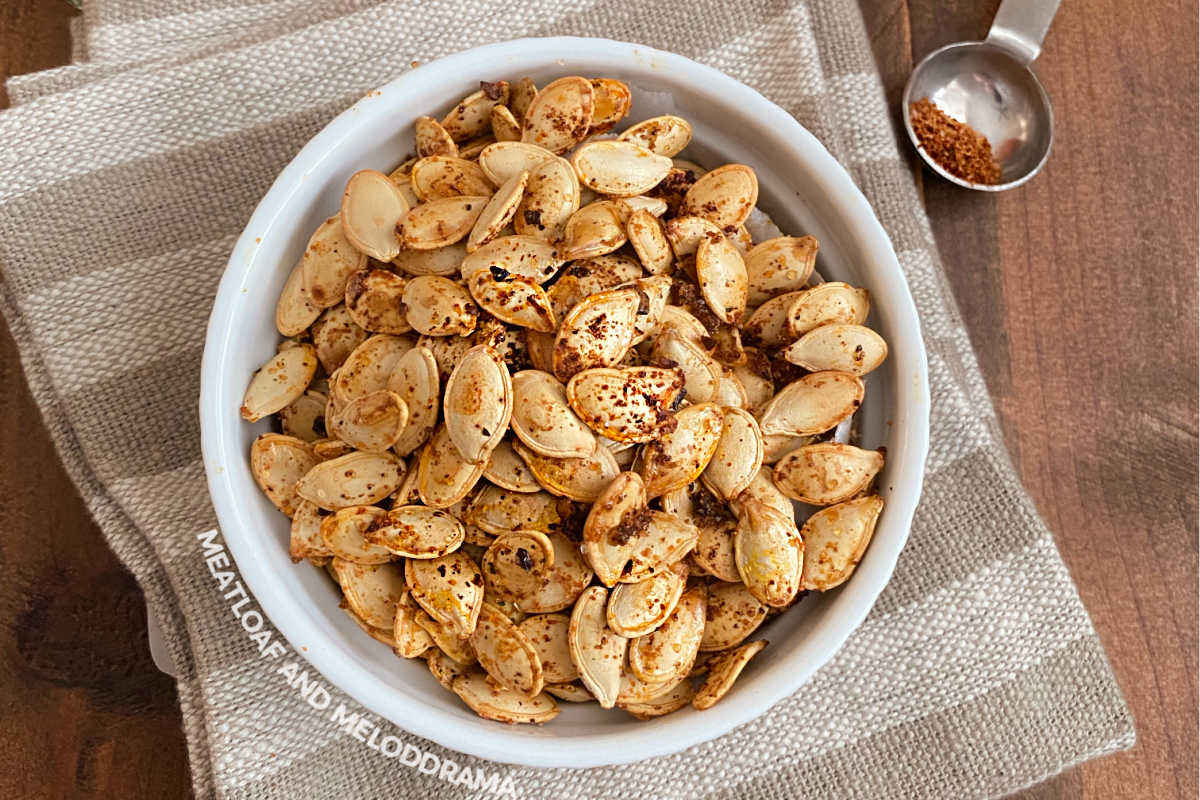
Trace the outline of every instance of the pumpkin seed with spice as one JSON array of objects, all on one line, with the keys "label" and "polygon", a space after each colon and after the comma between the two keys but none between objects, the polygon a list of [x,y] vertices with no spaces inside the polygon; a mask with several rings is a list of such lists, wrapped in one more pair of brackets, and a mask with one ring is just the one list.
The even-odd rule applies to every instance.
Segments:
[{"label": "pumpkin seed with spice", "polygon": [[460,639],[468,638],[475,629],[483,603],[484,581],[479,568],[469,556],[459,550],[436,559],[406,559],[405,564],[405,577],[413,599],[436,621],[449,626]]},{"label": "pumpkin seed with spice", "polygon": [[346,455],[317,464],[300,480],[296,487],[297,494],[323,508],[334,510],[357,505],[369,505],[379,501],[398,488],[405,474],[405,466],[403,461],[390,453],[374,452],[352,452]]},{"label": "pumpkin seed with spice", "polygon": [[594,94],[591,82],[582,77],[570,76],[557,79],[539,90],[524,113],[522,142],[536,144],[556,154],[560,154],[572,148],[585,138],[591,125],[594,107]]},{"label": "pumpkin seed with spice", "polygon": [[255,422],[288,406],[303,394],[313,379],[318,363],[315,350],[311,345],[301,344],[278,353],[254,374],[244,396],[241,411],[242,418],[251,422]]},{"label": "pumpkin seed with spice", "polygon": [[358,250],[375,259],[388,261],[400,251],[400,243],[397,233],[397,225],[409,211],[409,203],[396,185],[385,174],[372,170],[362,170],[351,176],[344,191],[340,215],[342,229],[346,237]]},{"label": "pumpkin seed with spice", "polygon": [[277,434],[262,434],[252,443],[250,459],[251,472],[256,482],[274,505],[285,515],[292,516],[302,499],[297,490],[298,484],[319,462],[310,444],[294,437]]},{"label": "pumpkin seed with spice", "polygon": [[487,345],[478,345],[469,350],[455,368],[446,384],[443,412],[447,432],[464,459],[472,463],[485,464],[490,453],[507,432],[512,411],[513,388],[507,367],[495,350]]}]

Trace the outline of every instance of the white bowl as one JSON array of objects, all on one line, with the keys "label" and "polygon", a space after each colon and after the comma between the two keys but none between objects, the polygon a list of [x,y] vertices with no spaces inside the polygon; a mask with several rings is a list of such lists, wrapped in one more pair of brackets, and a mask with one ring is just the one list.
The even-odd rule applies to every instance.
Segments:
[{"label": "white bowl", "polygon": [[[861,623],[891,575],[919,497],[928,440],[929,399],[925,355],[916,310],[890,242],[864,197],[826,149],[788,114],[736,80],[683,57],[632,44],[597,39],[553,38],[499,43],[460,53],[414,69],[359,101],[314,137],[284,170],[259,205],[233,251],[214,302],[202,367],[201,414],[203,452],[211,495],[225,539],[249,588],[279,631],[324,676],[362,704],[405,729],[451,749],[498,761],[545,767],[584,767],[629,762],[682,750],[746,723],[801,687]],[[405,662],[365,635],[339,607],[337,589],[323,573],[288,559],[288,523],[256,488],[247,464],[251,442],[268,424],[246,425],[237,414],[248,377],[275,352],[274,305],[286,277],[318,223],[337,211],[346,179],[359,168],[390,169],[411,151],[411,125],[418,114],[440,115],[482,80],[530,75],[540,84],[567,73],[616,77],[642,90],[670,91],[680,113],[694,125],[695,141],[685,156],[709,165],[738,161],[755,167],[761,186],[760,205],[786,233],[813,233],[821,242],[818,267],[823,275],[869,288],[873,303],[871,323],[890,343],[890,358],[869,379],[862,419],[863,441],[870,447],[887,446],[888,463],[878,485],[886,503],[870,548],[852,578],[840,589],[809,597],[760,631],[771,643],[752,663],[726,698],[704,713],[690,708],[646,723],[593,705],[562,704],[562,713],[546,726],[509,726],[481,719],[432,679],[423,660]],[[652,115],[634,105],[633,119]]]}]

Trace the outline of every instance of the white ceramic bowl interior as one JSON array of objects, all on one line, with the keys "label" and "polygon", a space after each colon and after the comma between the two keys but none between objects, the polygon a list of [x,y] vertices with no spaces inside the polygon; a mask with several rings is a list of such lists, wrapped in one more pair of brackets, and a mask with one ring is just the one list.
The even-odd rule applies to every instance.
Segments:
[{"label": "white ceramic bowl interior", "polygon": [[[892,573],[918,500],[927,445],[929,407],[925,355],[915,308],[890,243],[864,197],[820,143],[785,112],[735,80],[683,57],[632,44],[594,39],[554,38],[500,43],[464,52],[414,69],[356,103],[318,134],[280,175],[255,212],[235,248],[219,288],[208,331],[202,371],[201,415],[203,448],[211,494],[226,541],[249,588],[281,633],[322,675],[375,712],[410,731],[452,749],[494,760],[536,766],[584,767],[633,761],[684,749],[745,723],[801,687],[862,621]],[[288,559],[288,523],[257,489],[247,465],[253,437],[268,430],[267,423],[245,424],[237,413],[249,376],[275,352],[274,305],[286,277],[319,222],[337,212],[346,179],[359,168],[391,169],[412,151],[411,124],[419,114],[441,115],[483,79],[533,77],[539,85],[564,74],[613,77],[629,82],[643,98],[646,92],[671,92],[677,111],[694,125],[694,143],[683,155],[708,166],[737,161],[755,167],[760,183],[760,205],[786,233],[816,235],[821,245],[818,268],[824,276],[869,288],[874,303],[870,322],[891,344],[888,362],[868,378],[861,428],[866,447],[887,446],[888,462],[878,486],[887,503],[871,545],[853,577],[839,590],[811,596],[758,632],[770,641],[722,702],[701,713],[690,708],[647,723],[594,705],[563,704],[560,716],[546,726],[509,726],[481,719],[434,681],[422,660],[405,662],[362,633],[338,606],[339,592],[324,573]],[[662,112],[635,103],[630,122]]]}]

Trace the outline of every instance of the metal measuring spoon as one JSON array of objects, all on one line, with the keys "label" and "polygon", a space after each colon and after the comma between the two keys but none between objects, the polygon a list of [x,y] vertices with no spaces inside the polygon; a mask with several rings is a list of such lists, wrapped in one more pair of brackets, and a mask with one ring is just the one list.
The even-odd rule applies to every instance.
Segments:
[{"label": "metal measuring spoon", "polygon": [[[925,162],[942,177],[965,188],[995,192],[1017,187],[1033,177],[1047,161],[1053,138],[1053,116],[1049,97],[1029,66],[1040,53],[1041,45],[1059,5],[1059,0],[1003,0],[986,39],[981,42],[964,42],[947,45],[929,54],[917,65],[905,89],[902,110],[907,134]],[[987,185],[968,182],[947,172],[924,151],[913,130],[910,114],[911,103],[927,97],[945,113],[973,128],[988,139],[1002,171],[1001,183]]]}]

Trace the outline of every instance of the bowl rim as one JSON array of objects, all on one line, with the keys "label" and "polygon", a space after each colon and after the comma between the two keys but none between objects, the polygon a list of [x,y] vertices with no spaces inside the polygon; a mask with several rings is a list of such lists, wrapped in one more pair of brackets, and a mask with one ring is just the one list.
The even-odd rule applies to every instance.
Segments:
[{"label": "bowl rim", "polygon": [[[677,752],[720,736],[752,720],[805,684],[839,649],[864,620],[891,576],[906,540],[920,495],[929,440],[929,395],[927,357],[915,304],[890,240],[869,203],[841,164],[795,118],[753,89],[711,67],[679,55],[638,44],[605,39],[562,36],[511,40],[464,50],[424,64],[367,93],[318,132],[282,170],[256,208],[233,249],[219,285],[206,333],[199,402],[202,450],[209,491],[224,540],[245,583],[277,630],[322,676],[369,709],[408,731],[450,749],[500,763],[542,767],[589,767],[629,763]],[[224,408],[222,366],[236,339],[232,325],[246,265],[254,262],[258,236],[270,229],[304,185],[304,176],[375,109],[382,114],[384,100],[424,73],[450,70],[483,57],[496,58],[516,48],[543,48],[549,64],[562,57],[649,59],[656,68],[692,73],[689,82],[703,83],[707,92],[754,104],[767,121],[786,130],[794,149],[821,174],[818,189],[836,217],[857,219],[856,232],[866,236],[858,245],[882,268],[899,326],[911,331],[906,346],[912,374],[898,373],[895,392],[898,397],[908,389],[911,405],[900,435],[904,440],[908,464],[891,477],[892,489],[885,515],[902,532],[884,548],[878,536],[872,547],[873,588],[855,593],[847,607],[838,611],[848,624],[816,632],[822,657],[767,676],[735,703],[721,703],[703,712],[709,724],[688,726],[665,737],[650,724],[598,734],[558,738],[520,738],[527,746],[512,747],[513,738],[499,725],[493,735],[480,735],[479,728],[400,694],[373,691],[376,679],[339,648],[310,646],[329,638],[310,620],[289,605],[265,567],[267,537],[256,536],[238,504],[232,471],[221,466],[228,456],[244,457],[240,443],[231,441],[230,409]]]}]

